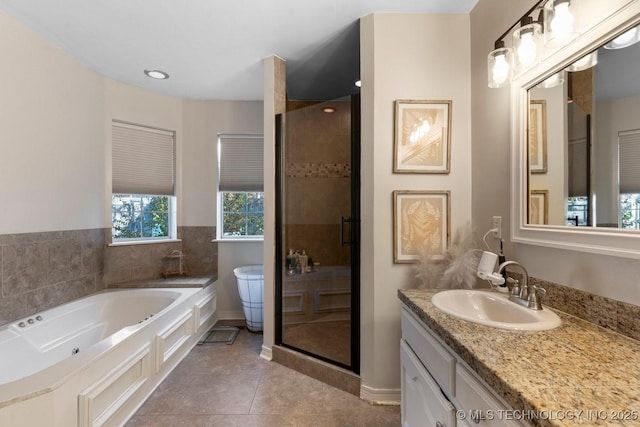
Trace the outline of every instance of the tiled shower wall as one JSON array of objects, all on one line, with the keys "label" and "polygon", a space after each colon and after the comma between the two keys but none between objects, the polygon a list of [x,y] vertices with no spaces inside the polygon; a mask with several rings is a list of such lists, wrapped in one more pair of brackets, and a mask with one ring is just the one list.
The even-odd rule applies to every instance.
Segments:
[{"label": "tiled shower wall", "polygon": [[[285,173],[284,196],[287,202],[284,207],[284,239],[282,259],[286,257],[288,249],[305,249],[310,258],[322,265],[348,265],[350,261],[350,248],[340,244],[341,216],[348,217],[350,212],[351,170],[351,118],[349,101],[333,101],[322,103],[288,101],[287,105],[284,162]],[[333,107],[335,111],[329,114],[323,112],[323,107]]]},{"label": "tiled shower wall", "polygon": [[0,235],[0,325],[96,292],[117,283],[160,278],[165,256],[174,249],[182,250],[185,255],[185,264],[191,276],[215,275],[217,271],[217,243],[211,241],[215,238],[215,227],[178,227],[178,237],[182,242],[119,246],[105,246],[110,240],[111,229],[98,229],[29,233]]}]

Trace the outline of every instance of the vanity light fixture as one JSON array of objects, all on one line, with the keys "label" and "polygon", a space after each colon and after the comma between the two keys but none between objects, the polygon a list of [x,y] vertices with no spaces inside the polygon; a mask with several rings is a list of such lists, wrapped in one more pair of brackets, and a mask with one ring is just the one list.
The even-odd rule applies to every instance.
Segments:
[{"label": "vanity light fixture", "polygon": [[498,88],[510,85],[513,69],[512,49],[504,46],[504,42],[501,40],[495,44],[495,48],[488,56],[488,74],[489,80],[487,85],[491,88]]},{"label": "vanity light fixture", "polygon": [[639,42],[640,40],[640,27],[636,26],[622,34],[603,46],[606,49],[619,49],[623,48],[628,47]]},{"label": "vanity light fixture", "polygon": [[162,80],[167,79],[169,78],[169,74],[163,71],[159,70],[150,70],[144,69],[144,74],[151,78],[156,79]]},{"label": "vanity light fixture", "polygon": [[579,0],[549,0],[544,7],[545,46],[552,48],[556,48],[566,44],[575,38],[578,34],[576,30],[577,26],[576,18]]},{"label": "vanity light fixture", "polygon": [[565,80],[565,72],[564,70],[550,76],[546,79],[537,85],[538,88],[552,88],[563,84]]},{"label": "vanity light fixture", "polygon": [[598,61],[597,58],[597,51],[594,51],[584,56],[567,67],[565,71],[574,72],[586,70],[596,65]]},{"label": "vanity light fixture", "polygon": [[361,86],[361,80],[356,80],[354,84],[355,86],[360,88]]},{"label": "vanity light fixture", "polygon": [[[577,26],[578,7],[581,0],[539,0],[517,21],[502,34],[495,42],[494,49],[488,56],[488,87],[493,88],[508,86],[511,82],[514,65],[517,67],[516,72],[522,72],[533,66],[541,60],[543,47],[554,49],[560,47],[569,42],[578,35],[576,30]],[[505,41],[511,33],[513,34],[512,47],[506,46]]]},{"label": "vanity light fixture", "polygon": [[[508,86],[511,82],[514,66],[516,63],[521,71],[535,64],[539,59],[540,54],[541,36],[543,28],[540,19],[542,17],[541,6],[546,0],[540,0],[515,23],[504,32],[494,43],[494,50],[490,52],[487,59],[488,63],[488,86],[491,88],[498,88]],[[513,34],[513,49],[505,44],[505,41],[514,28],[519,25],[519,27]],[[537,15],[538,21],[534,21],[533,16],[538,9]],[[517,61],[513,58],[516,56]]]},{"label": "vanity light fixture", "polygon": [[516,53],[517,64],[520,69],[527,69],[539,61],[542,41],[542,26],[539,22],[534,22],[530,16],[526,16],[521,22],[521,27],[514,31],[513,36],[514,49]]}]

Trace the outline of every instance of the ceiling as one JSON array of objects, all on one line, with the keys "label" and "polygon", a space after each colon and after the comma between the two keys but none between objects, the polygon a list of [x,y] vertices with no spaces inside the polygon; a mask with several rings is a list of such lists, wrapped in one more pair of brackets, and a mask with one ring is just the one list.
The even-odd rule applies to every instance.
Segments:
[{"label": "ceiling", "polygon": [[[287,61],[287,87],[289,98],[299,100],[324,100],[346,96],[354,91],[353,82],[359,78],[359,37],[358,18],[376,12],[427,13],[469,13],[478,0],[191,0],[113,0],[103,1],[71,0],[0,0],[0,8],[74,57],[80,62],[107,78],[174,96],[195,99],[261,100],[263,96],[262,59],[275,54]],[[153,80],[143,74],[143,69],[159,69],[169,73],[170,79],[161,81]]]}]

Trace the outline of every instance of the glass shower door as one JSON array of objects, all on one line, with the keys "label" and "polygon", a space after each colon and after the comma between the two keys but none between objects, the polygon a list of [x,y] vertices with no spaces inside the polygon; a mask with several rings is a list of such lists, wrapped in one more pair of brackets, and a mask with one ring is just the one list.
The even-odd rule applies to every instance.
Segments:
[{"label": "glass shower door", "polygon": [[279,243],[277,250],[280,255],[279,284],[279,316],[280,330],[276,337],[279,344],[350,369],[354,369],[354,355],[359,344],[357,319],[354,315],[353,305],[358,303],[359,295],[354,294],[352,255],[356,223],[352,212],[353,198],[352,126],[351,101],[347,99],[321,103],[289,103],[289,111],[281,119],[278,167],[279,191]]}]

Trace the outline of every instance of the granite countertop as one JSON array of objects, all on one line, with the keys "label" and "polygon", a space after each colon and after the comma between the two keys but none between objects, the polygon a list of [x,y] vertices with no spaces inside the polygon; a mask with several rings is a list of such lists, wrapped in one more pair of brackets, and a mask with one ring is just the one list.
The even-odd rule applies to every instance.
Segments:
[{"label": "granite countertop", "polygon": [[125,282],[109,285],[109,288],[177,288],[206,287],[213,283],[217,280],[217,275],[212,275],[208,276],[178,276],[174,277],[145,280]]},{"label": "granite countertop", "polygon": [[445,342],[500,396],[515,410],[522,414],[540,415],[540,419],[528,420],[535,426],[615,425],[640,425],[640,342],[555,310],[562,320],[562,325],[553,330],[537,332],[517,332],[499,329],[464,321],[441,312],[431,304],[431,297],[439,290],[399,290],[398,295],[401,301]]}]

